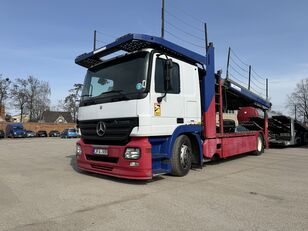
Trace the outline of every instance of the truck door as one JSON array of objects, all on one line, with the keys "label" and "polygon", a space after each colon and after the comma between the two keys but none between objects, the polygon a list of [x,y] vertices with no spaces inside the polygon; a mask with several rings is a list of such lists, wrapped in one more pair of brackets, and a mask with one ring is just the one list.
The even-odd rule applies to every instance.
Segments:
[{"label": "truck door", "polygon": [[[172,59],[172,64],[171,77],[169,82],[172,88],[166,91],[166,79],[165,77],[167,73],[166,66],[167,60],[165,55],[154,55],[153,60],[153,65],[151,83],[152,125],[153,130],[152,132],[156,135],[171,135],[177,126],[184,124],[184,103],[183,94],[181,91],[181,79],[180,62],[175,59]],[[159,103],[157,99],[159,97],[163,97],[161,102]]]}]

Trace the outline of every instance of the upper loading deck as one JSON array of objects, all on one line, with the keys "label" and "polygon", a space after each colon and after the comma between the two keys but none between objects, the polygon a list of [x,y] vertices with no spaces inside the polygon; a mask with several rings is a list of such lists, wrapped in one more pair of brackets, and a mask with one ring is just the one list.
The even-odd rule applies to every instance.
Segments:
[{"label": "upper loading deck", "polygon": [[[162,38],[158,37],[141,34],[127,34],[117,39],[113,42],[91,52],[80,55],[75,59],[75,63],[87,68],[93,67],[104,62],[103,58],[111,54],[119,51],[132,52],[147,48],[156,49],[169,55],[174,56],[190,63],[204,67],[206,70],[206,61],[211,58],[199,54],[175,44]],[[271,107],[271,103],[267,100],[256,94],[250,91],[246,88],[235,82],[229,79],[225,79],[223,86],[229,99],[229,106],[233,104],[247,106],[247,104],[267,110]]]}]

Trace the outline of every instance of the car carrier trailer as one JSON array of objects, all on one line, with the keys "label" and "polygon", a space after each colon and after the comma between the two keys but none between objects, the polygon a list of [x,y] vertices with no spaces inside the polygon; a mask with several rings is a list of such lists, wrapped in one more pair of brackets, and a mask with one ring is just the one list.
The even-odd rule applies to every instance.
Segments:
[{"label": "car carrier trailer", "polygon": [[[269,113],[268,120],[269,146],[275,147],[279,146],[284,147],[288,146],[303,145],[308,144],[308,127],[299,121],[290,117],[281,114],[277,114]],[[255,108],[251,107],[244,107],[239,110],[238,115],[238,122],[240,125],[248,130],[258,130],[264,123],[264,117],[263,113],[259,110]]]},{"label": "car carrier trailer", "polygon": [[308,144],[308,128],[305,126],[300,122],[290,117],[282,115],[271,115],[269,118],[269,144],[273,146],[284,146],[303,145]]},{"label": "car carrier trailer", "polygon": [[[78,168],[86,171],[123,178],[136,179],[148,179],[161,174],[171,174],[177,176],[185,176],[192,167],[202,167],[204,159],[225,158],[243,153],[252,152],[259,155],[268,147],[267,112],[271,105],[267,100],[253,93],[230,79],[222,79],[219,72],[215,73],[214,56],[214,47],[212,43],[206,46],[206,55],[204,56],[159,37],[140,34],[127,34],[111,43],[94,51],[78,56],[74,62],[88,69],[85,80],[78,115],[78,126],[81,131],[81,138],[76,145],[76,156]],[[228,123],[228,129],[224,128],[227,124],[223,117],[224,109],[234,110],[245,106],[250,106],[262,110],[265,118],[263,126],[255,131],[236,132]],[[119,52],[123,53],[114,57],[109,57]],[[216,116],[219,116],[219,124],[216,124]]]}]

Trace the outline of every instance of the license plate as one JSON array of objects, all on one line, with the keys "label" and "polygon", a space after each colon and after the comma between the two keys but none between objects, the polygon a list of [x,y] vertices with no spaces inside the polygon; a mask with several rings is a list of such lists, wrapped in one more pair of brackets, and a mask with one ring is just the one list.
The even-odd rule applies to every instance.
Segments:
[{"label": "license plate", "polygon": [[108,155],[108,150],[105,148],[94,148],[94,149],[93,153],[97,155]]}]

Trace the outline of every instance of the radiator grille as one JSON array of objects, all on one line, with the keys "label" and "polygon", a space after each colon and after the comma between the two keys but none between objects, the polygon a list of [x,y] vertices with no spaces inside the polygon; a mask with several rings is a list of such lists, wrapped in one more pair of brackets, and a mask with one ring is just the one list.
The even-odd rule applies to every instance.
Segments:
[{"label": "radiator grille", "polygon": [[[126,145],[130,140],[130,134],[133,128],[139,125],[138,117],[134,117],[132,118],[128,118],[108,119],[96,120],[78,121],[78,125],[81,131],[83,141],[87,144],[113,145]],[[99,122],[103,122],[106,126],[105,134],[102,136],[98,136],[97,131],[97,126]]]}]

